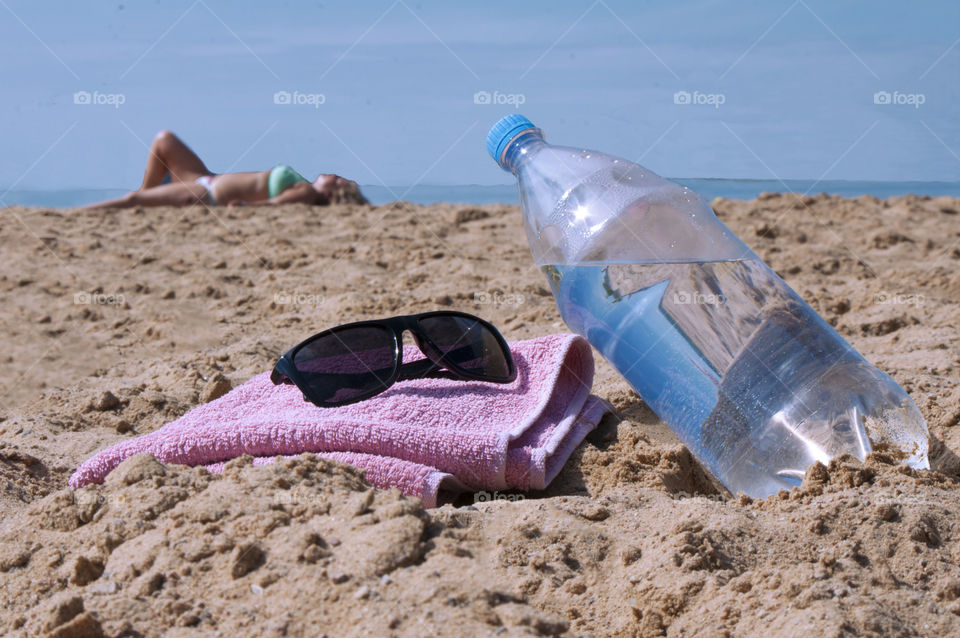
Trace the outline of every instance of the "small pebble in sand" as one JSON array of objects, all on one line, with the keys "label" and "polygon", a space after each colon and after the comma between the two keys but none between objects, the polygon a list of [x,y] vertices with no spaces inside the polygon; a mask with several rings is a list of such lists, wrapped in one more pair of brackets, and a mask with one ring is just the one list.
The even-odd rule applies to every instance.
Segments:
[{"label": "small pebble in sand", "polygon": [[202,403],[207,403],[221,397],[227,393],[232,389],[232,384],[226,377],[218,373],[211,378],[202,389],[200,399]]},{"label": "small pebble in sand", "polygon": [[103,392],[95,401],[92,406],[99,411],[108,411],[117,408],[120,404],[119,399],[109,390]]},{"label": "small pebble in sand", "polygon": [[261,547],[256,542],[239,545],[235,550],[233,562],[231,569],[231,575],[235,578],[239,578],[260,567],[265,561],[265,553]]},{"label": "small pebble in sand", "polygon": [[84,586],[100,577],[104,569],[104,565],[98,560],[92,560],[84,556],[79,556],[73,564],[73,572],[70,579],[71,583],[81,586]]}]

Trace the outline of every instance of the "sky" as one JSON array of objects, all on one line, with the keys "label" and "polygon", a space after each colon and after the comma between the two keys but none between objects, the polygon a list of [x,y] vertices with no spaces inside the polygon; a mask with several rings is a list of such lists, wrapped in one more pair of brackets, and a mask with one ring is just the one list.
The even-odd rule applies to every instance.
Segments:
[{"label": "sky", "polygon": [[393,0],[336,2],[175,0],[104,2],[0,0],[0,189],[137,188],[150,141],[158,130],[173,129],[217,172],[267,169],[281,161],[309,176],[332,171],[366,184],[409,186],[415,184],[508,184],[513,178],[498,168],[483,149],[487,130],[501,115],[521,111],[543,129],[549,142],[599,150],[630,159],[669,177],[905,181],[960,181],[960,4],[953,0],[914,2],[795,0],[632,2],[615,0],[472,2]]}]

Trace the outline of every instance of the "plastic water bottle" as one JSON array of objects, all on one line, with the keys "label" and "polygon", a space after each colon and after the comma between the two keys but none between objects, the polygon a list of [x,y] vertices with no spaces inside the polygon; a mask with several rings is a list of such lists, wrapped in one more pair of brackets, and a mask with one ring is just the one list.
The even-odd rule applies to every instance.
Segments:
[{"label": "plastic water bottle", "polygon": [[884,449],[916,468],[928,468],[928,428],[916,404],[892,378],[871,365],[716,217],[699,195],[634,163],[593,151],[547,144],[541,131],[522,115],[508,115],[491,128],[486,147],[498,165],[517,176],[526,232],[535,262],[546,275],[564,322],[584,337],[620,372],[648,405],[730,491],[761,497],[799,485],[808,467],[846,453],[862,459],[874,449]]}]

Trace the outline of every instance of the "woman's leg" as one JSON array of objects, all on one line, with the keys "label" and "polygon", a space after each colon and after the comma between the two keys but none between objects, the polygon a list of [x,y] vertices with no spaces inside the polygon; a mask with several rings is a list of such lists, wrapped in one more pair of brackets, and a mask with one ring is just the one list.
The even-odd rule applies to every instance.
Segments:
[{"label": "woman's leg", "polygon": [[199,176],[212,174],[197,155],[173,133],[165,130],[156,135],[151,146],[141,187],[141,191],[161,185],[169,172],[172,183],[184,183],[193,182]]},{"label": "woman's leg", "polygon": [[185,183],[174,183],[151,187],[144,190],[134,191],[122,197],[88,205],[84,207],[89,209],[110,208],[126,208],[139,207],[209,205],[208,193],[204,186],[192,181]]}]

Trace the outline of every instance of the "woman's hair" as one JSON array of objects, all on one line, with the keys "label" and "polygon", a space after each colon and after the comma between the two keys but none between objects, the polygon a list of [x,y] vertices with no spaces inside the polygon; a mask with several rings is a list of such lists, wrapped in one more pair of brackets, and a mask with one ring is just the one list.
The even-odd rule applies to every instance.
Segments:
[{"label": "woman's hair", "polygon": [[360,190],[359,186],[356,182],[349,180],[343,180],[342,184],[334,187],[330,194],[329,204],[368,204],[368,201]]}]

